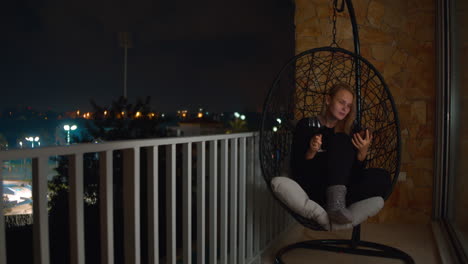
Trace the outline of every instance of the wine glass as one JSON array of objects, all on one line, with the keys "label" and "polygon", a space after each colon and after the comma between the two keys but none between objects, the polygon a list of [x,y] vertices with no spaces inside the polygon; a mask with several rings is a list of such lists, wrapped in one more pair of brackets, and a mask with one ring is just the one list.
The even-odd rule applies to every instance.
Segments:
[{"label": "wine glass", "polygon": [[[313,136],[317,135],[322,134],[323,126],[322,126],[320,121],[317,116],[312,118],[309,118],[308,123],[309,121],[309,127],[313,128]],[[322,140],[322,144],[319,149],[318,152],[324,152],[327,150],[322,149],[323,142]],[[322,139],[323,141],[323,138]]]}]

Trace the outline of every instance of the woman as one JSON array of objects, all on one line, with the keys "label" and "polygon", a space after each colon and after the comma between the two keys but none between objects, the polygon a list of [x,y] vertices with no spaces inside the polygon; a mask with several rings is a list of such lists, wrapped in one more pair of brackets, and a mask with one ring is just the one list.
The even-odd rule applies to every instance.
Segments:
[{"label": "woman", "polygon": [[[383,196],[390,188],[390,180],[389,173],[382,169],[365,169],[365,161],[372,142],[372,135],[369,130],[352,133],[353,125],[356,113],[355,104],[355,98],[352,88],[346,84],[339,83],[333,86],[325,97],[325,106],[321,114],[315,118],[304,118],[297,124],[292,147],[292,172],[295,179],[304,189],[312,200],[324,205],[331,221],[340,224],[352,223],[353,219],[352,215],[346,206],[357,201],[376,196]],[[317,118],[321,125],[319,135],[313,124]]]}]

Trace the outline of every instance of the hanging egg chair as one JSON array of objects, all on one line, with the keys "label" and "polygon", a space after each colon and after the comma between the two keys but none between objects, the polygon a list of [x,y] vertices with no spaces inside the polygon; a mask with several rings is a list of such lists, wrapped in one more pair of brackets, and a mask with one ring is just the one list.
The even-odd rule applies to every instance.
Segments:
[{"label": "hanging egg chair", "polygon": [[[355,15],[351,0],[343,0],[341,6],[334,0],[333,35],[332,45],[308,50],[296,55],[282,68],[269,92],[264,103],[260,135],[260,159],[264,179],[275,198],[299,223],[308,228],[321,231],[353,228],[352,238],[348,240],[315,240],[296,243],[280,250],[276,257],[276,263],[284,263],[282,257],[286,252],[298,248],[333,251],[354,254],[400,259],[407,263],[414,263],[413,259],[406,253],[398,249],[384,245],[360,240],[360,224],[369,217],[378,213],[391,193],[398,179],[401,156],[401,143],[400,128],[397,110],[391,93],[382,76],[372,64],[360,55],[359,38]],[[290,171],[291,147],[296,124],[301,119],[318,115],[322,110],[326,95],[329,89],[337,83],[346,83],[355,90],[357,113],[355,124],[356,128],[373,127],[373,140],[366,159],[366,166],[370,168],[382,168],[391,174],[391,186],[384,197],[375,197],[357,202],[349,207],[354,217],[353,223],[344,225],[331,225],[325,210],[317,203],[309,199],[303,189],[291,178]],[[345,2],[349,13],[353,30],[354,44],[354,53],[339,47],[335,40],[336,32],[336,12],[343,12]]]}]

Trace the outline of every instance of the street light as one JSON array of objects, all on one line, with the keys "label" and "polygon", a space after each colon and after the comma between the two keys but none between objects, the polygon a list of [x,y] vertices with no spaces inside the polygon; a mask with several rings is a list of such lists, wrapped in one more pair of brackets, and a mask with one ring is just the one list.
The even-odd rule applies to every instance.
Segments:
[{"label": "street light", "polygon": [[63,129],[64,127],[64,129],[67,133],[67,143],[69,146],[70,142],[70,131],[73,131],[77,129],[77,126],[75,125],[64,125]]},{"label": "street light", "polygon": [[[34,147],[34,142],[37,142],[40,147],[40,144],[39,139],[41,139],[37,136],[35,137],[26,137],[25,140],[31,142],[32,146],[33,149]],[[22,146],[22,142],[20,145]]]}]

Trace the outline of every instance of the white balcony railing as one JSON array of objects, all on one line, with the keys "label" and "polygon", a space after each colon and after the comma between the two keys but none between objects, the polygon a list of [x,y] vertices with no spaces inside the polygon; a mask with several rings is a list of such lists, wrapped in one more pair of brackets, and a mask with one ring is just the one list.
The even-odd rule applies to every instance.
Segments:
[{"label": "white balcony railing", "polygon": [[[45,264],[50,263],[50,251],[55,249],[49,247],[48,203],[47,188],[48,161],[51,156],[69,156],[69,203],[70,263],[85,264],[85,252],[83,195],[83,153],[99,153],[100,164],[99,181],[100,234],[94,239],[99,239],[101,248],[101,263],[114,263],[113,164],[113,150],[123,150],[123,194],[125,198],[123,206],[124,248],[125,263],[137,264],[141,262],[141,221],[140,190],[147,187],[148,201],[148,241],[148,255],[149,263],[163,263],[159,249],[159,243],[166,243],[165,263],[175,264],[177,258],[182,258],[183,263],[192,263],[192,251],[196,251],[196,263],[260,263],[261,254],[268,244],[273,240],[291,224],[292,220],[273,199],[262,178],[258,158],[258,133],[241,133],[237,134],[119,141],[99,144],[81,144],[69,146],[5,151],[0,152],[0,161],[24,159],[32,159],[33,202],[33,246],[35,263]],[[140,152],[141,148],[146,148],[148,165],[148,186],[140,186]],[[5,229],[3,210],[0,210],[0,264],[7,263]],[[182,168],[182,215],[176,215],[176,168]],[[158,177],[166,177],[166,212],[160,210],[158,200]],[[161,160],[158,156],[160,148],[165,148],[166,175],[158,175]],[[161,241],[158,226],[161,218],[166,217],[167,241]],[[182,218],[182,248],[177,250],[176,221]],[[176,160],[176,149],[177,145],[182,145],[182,160]],[[196,247],[192,247],[192,228],[196,228]],[[192,191],[196,191],[196,208],[192,208]],[[195,209],[197,226],[193,226],[192,210]],[[192,164],[192,154],[196,156],[196,164]],[[197,184],[191,185],[193,176]],[[191,174],[196,167],[196,175]],[[2,178],[0,169],[0,183]]]}]

